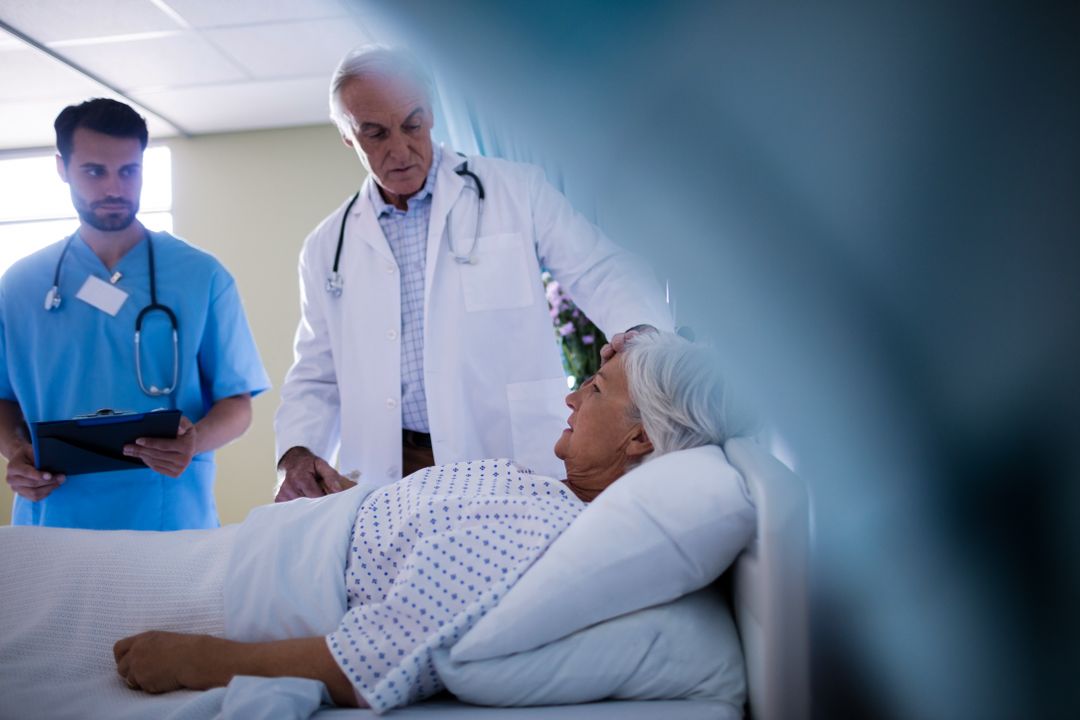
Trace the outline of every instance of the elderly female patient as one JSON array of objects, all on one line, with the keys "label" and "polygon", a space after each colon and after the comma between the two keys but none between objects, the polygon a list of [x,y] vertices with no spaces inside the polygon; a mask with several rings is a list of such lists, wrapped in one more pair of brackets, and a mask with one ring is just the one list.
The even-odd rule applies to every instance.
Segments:
[{"label": "elderly female patient", "polygon": [[323,680],[336,704],[384,709],[420,700],[442,689],[430,661],[430,648],[449,646],[479,620],[494,585],[518,577],[590,501],[637,464],[653,456],[685,448],[722,443],[728,438],[723,423],[723,388],[715,370],[699,348],[669,333],[634,336],[594,377],[568,396],[569,421],[553,450],[565,462],[566,478],[563,482],[537,476],[505,460],[431,467],[370,493],[356,514],[345,577],[349,610],[336,630],[325,637],[309,637],[258,643],[242,643],[211,636],[150,631],[122,639],[113,647],[118,671],[130,687],[156,693],[182,688],[203,689],[226,685],[234,675],[299,676]]}]

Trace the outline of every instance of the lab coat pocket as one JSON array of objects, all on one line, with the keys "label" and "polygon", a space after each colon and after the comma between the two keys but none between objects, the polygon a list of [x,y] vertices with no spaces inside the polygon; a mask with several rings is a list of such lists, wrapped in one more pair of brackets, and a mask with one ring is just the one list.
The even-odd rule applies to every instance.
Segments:
[{"label": "lab coat pocket", "polygon": [[525,249],[525,242],[521,232],[478,237],[474,253],[475,263],[459,264],[466,310],[470,312],[518,308],[530,305],[533,300],[534,286],[539,279],[530,277],[529,264]]},{"label": "lab coat pocket", "polygon": [[507,390],[514,455],[514,460],[540,474],[552,477],[562,477],[563,472],[562,463],[554,456],[553,447],[566,425],[569,409],[565,403],[567,388],[565,377],[509,384]]}]

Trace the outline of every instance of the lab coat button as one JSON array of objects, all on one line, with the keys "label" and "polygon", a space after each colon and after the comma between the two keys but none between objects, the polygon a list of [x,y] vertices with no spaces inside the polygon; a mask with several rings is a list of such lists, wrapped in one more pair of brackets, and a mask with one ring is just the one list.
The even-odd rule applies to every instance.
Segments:
[{"label": "lab coat button", "polygon": [[386,404],[387,408],[391,409],[396,408],[398,403],[396,399],[392,398],[386,398]]},{"label": "lab coat button", "polygon": [[395,269],[394,265],[390,263],[386,263],[384,266],[385,272],[388,274],[393,274],[395,270]]},{"label": "lab coat button", "polygon": [[387,476],[391,478],[396,478],[400,477],[400,470],[396,467],[391,467],[387,469]]},{"label": "lab coat button", "polygon": [[391,329],[387,331],[386,335],[387,339],[392,341],[398,338],[398,334],[396,330]]}]

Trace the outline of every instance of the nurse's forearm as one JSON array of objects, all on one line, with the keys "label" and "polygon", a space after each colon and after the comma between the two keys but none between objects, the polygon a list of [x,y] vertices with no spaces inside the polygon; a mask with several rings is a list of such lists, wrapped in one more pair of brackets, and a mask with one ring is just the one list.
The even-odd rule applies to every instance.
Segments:
[{"label": "nurse's forearm", "polygon": [[224,398],[216,402],[209,411],[196,425],[197,433],[196,454],[218,449],[241,436],[250,426],[252,418],[252,407],[250,393]]},{"label": "nurse's forearm", "polygon": [[5,400],[0,400],[0,452],[6,459],[10,459],[23,448],[30,444],[24,429],[24,419],[20,407],[16,402]]}]

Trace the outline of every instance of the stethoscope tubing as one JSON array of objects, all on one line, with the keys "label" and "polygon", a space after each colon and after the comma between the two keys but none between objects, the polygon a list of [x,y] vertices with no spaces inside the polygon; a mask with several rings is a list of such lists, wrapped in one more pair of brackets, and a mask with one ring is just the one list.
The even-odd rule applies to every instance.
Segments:
[{"label": "stethoscope tubing", "polygon": [[[134,339],[135,351],[136,379],[141,391],[145,394],[154,397],[173,394],[178,384],[179,374],[179,325],[177,316],[171,308],[157,301],[156,290],[156,270],[152,238],[148,231],[146,235],[148,254],[150,296],[151,302],[140,310],[136,317]],[[173,345],[173,380],[167,388],[159,388],[153,385],[148,388],[144,383],[141,365],[141,332],[144,318],[152,312],[163,312],[168,318],[172,327]],[[59,291],[60,279],[64,260],[75,237],[73,233],[65,243],[55,269],[53,286],[46,295],[45,310],[50,311],[59,307],[61,303],[61,296]]]},{"label": "stethoscope tubing", "polygon": [[[451,253],[458,264],[475,264],[476,260],[474,255],[479,235],[486,195],[484,186],[478,175],[469,168],[466,160],[455,172],[458,176],[472,178],[477,194],[477,219],[473,242],[469,250],[464,256],[454,252],[451,242]],[[326,283],[326,291],[334,297],[341,297],[343,286],[343,280],[339,271],[341,254],[343,249],[347,220],[350,212],[360,195],[359,191],[351,197],[345,208],[339,227],[339,231],[332,269]]]}]

